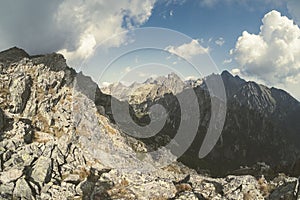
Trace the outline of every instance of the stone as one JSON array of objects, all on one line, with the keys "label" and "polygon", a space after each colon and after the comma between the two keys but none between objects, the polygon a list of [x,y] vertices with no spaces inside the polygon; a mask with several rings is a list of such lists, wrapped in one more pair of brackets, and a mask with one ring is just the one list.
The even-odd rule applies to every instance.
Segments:
[{"label": "stone", "polygon": [[25,108],[27,102],[29,98],[31,90],[31,84],[32,82],[31,77],[24,74],[19,74],[15,76],[17,77],[13,77],[12,81],[11,81],[9,89],[10,93],[10,105],[11,107],[10,112],[15,113],[22,113]]},{"label": "stone", "polygon": [[32,198],[32,192],[30,187],[27,182],[24,178],[20,178],[16,183],[13,193],[13,198],[16,199],[20,199],[18,198],[29,200],[33,199]]},{"label": "stone", "polygon": [[13,192],[14,188],[14,183],[10,182],[12,183],[3,184],[0,184],[0,197],[2,197],[4,199],[12,199]]},{"label": "stone", "polygon": [[41,195],[41,199],[44,200],[51,200],[52,199],[50,194],[46,193],[42,193]]},{"label": "stone", "polygon": [[10,169],[7,171],[1,172],[0,175],[1,173],[0,178],[0,182],[1,180],[2,184],[4,184],[14,181],[21,177],[23,173],[22,170],[16,169]]},{"label": "stone", "polygon": [[53,162],[51,158],[47,157],[41,156],[37,161],[35,165],[31,174],[31,177],[37,182],[41,185],[50,181],[51,177],[52,170],[52,166]]},{"label": "stone", "polygon": [[24,150],[22,150],[18,152],[19,157],[20,156],[24,163],[24,166],[28,166],[32,164],[31,163],[35,160],[34,159],[39,156],[35,155],[32,155],[32,153],[28,153]]},{"label": "stone", "polygon": [[33,195],[41,194],[40,193],[40,188],[37,184],[30,181],[28,181],[28,185],[29,185],[32,191]]},{"label": "stone", "polygon": [[277,188],[270,194],[269,199],[280,199],[289,200],[293,200],[295,199],[295,195],[294,193],[296,185],[296,182],[289,182],[282,185]]},{"label": "stone", "polygon": [[67,176],[64,180],[64,182],[71,183],[77,185],[80,181],[80,176],[77,174],[71,174]]}]

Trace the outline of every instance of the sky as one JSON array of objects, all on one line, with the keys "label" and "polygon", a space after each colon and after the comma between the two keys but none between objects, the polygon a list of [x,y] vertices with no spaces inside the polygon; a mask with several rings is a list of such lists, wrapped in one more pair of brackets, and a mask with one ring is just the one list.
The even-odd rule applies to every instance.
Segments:
[{"label": "sky", "polygon": [[13,0],[1,1],[0,12],[0,50],[4,50],[13,46],[21,47],[31,54],[42,54],[56,52],[63,54],[70,66],[89,75],[101,85],[117,81],[122,81],[129,84],[135,81],[142,81],[148,78],[166,74],[172,71],[177,73],[184,79],[206,76],[211,73],[219,73],[225,69],[248,80],[252,80],[266,85],[284,89],[300,100],[300,0],[150,0],[53,0],[49,1],[31,0],[21,1]]}]

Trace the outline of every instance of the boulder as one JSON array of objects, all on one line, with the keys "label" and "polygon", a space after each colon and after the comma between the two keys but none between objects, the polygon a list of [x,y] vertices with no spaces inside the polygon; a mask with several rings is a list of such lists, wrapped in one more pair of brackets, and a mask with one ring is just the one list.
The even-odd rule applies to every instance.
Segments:
[{"label": "boulder", "polygon": [[27,102],[30,96],[31,88],[31,84],[32,82],[31,77],[22,73],[21,74],[17,74],[16,76],[12,78],[9,88],[10,96],[10,112],[15,113],[22,113],[25,108]]},{"label": "boulder", "polygon": [[37,182],[41,185],[50,181],[51,177],[52,170],[53,164],[53,162],[51,158],[47,157],[41,156],[37,161],[35,165],[31,174],[31,177]]},{"label": "boulder", "polygon": [[20,178],[16,183],[13,193],[13,199],[22,199],[31,200],[32,198],[32,192],[30,187],[27,182],[24,178]]},{"label": "boulder", "polygon": [[4,184],[0,184],[0,199],[12,199],[13,192],[14,188],[14,183],[12,182],[10,183]]},{"label": "boulder", "polygon": [[290,200],[294,200],[295,198],[295,193],[294,195],[296,184],[296,182],[288,182],[282,185],[277,188],[270,194],[269,199],[279,199]]},{"label": "boulder", "polygon": [[0,176],[0,181],[4,184],[14,181],[21,177],[23,173],[22,170],[16,169],[10,169],[10,170],[2,172]]}]

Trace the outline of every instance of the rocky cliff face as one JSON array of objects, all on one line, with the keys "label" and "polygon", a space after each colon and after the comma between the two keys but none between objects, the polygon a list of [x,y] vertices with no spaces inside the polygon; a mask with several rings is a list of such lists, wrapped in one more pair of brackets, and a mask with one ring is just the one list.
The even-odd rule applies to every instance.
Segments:
[{"label": "rocky cliff face", "polygon": [[[145,150],[145,144],[133,138],[127,136],[114,124],[110,106],[111,97],[102,93],[96,84],[88,77],[76,72],[67,66],[63,57],[58,54],[31,56],[21,49],[13,48],[0,53],[0,195],[1,199],[213,199],[277,199],[281,198],[288,199],[296,198],[298,179],[281,175],[272,180],[258,179],[250,175],[240,176],[229,176],[222,178],[211,178],[205,175],[201,175],[181,164],[176,162],[161,169],[156,169],[150,173],[143,173],[137,169],[133,173],[119,169],[129,165],[129,158],[136,155],[137,151]],[[111,159],[118,167],[110,164]]]}]

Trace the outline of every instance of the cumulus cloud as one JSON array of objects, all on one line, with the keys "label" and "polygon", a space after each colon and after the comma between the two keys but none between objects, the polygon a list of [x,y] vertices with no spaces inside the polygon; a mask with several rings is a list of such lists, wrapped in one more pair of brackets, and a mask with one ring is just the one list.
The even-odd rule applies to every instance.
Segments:
[{"label": "cumulus cloud", "polygon": [[[85,58],[91,55],[94,49],[98,43],[110,37],[116,33],[124,31],[133,27],[138,26],[146,22],[151,15],[151,11],[155,2],[154,0],[138,1],[140,0],[124,0],[116,2],[114,1],[106,1],[90,0],[86,1],[78,0],[64,0],[64,2],[60,5],[55,17],[58,23],[62,26],[70,30],[74,27],[79,27],[78,38],[76,38],[76,48],[66,48],[61,51],[63,54],[72,59],[77,58]],[[110,42],[109,46],[115,46],[117,47],[124,42],[126,38],[122,37],[114,37],[114,40]]]},{"label": "cumulus cloud", "polygon": [[219,46],[223,46],[223,45],[225,42],[224,38],[221,37],[219,38],[215,41],[215,44]]},{"label": "cumulus cloud", "polygon": [[233,75],[239,75],[240,77],[241,74],[240,69],[236,68],[234,69],[232,69],[231,72]]},{"label": "cumulus cloud", "polygon": [[170,53],[175,54],[183,58],[188,59],[189,59],[196,55],[208,53],[209,52],[209,48],[204,48],[204,47],[200,45],[198,40],[193,39],[190,43],[186,43],[176,47],[174,46],[168,46],[165,50],[169,51]]},{"label": "cumulus cloud", "polygon": [[295,85],[300,83],[300,31],[299,27],[291,20],[286,17],[281,15],[278,11],[272,11],[267,13],[262,20],[262,25],[258,34],[252,34],[244,31],[237,41],[235,47],[231,52],[240,67],[240,73],[246,76],[256,78],[269,85],[281,86],[294,91],[294,88],[290,88],[290,85]]},{"label": "cumulus cloud", "polygon": [[[151,15],[152,9],[156,0],[147,0],[143,1],[137,0],[101,1],[97,0],[54,0],[43,2],[36,0],[20,1],[12,0],[3,2],[0,8],[0,15],[1,19],[0,24],[0,48],[3,49],[16,45],[26,49],[32,54],[55,52],[61,52],[70,60],[81,60],[93,54],[95,48],[100,42],[117,33],[140,25],[146,22]],[[112,46],[118,46],[127,40],[123,37],[117,37],[108,45]]]}]

